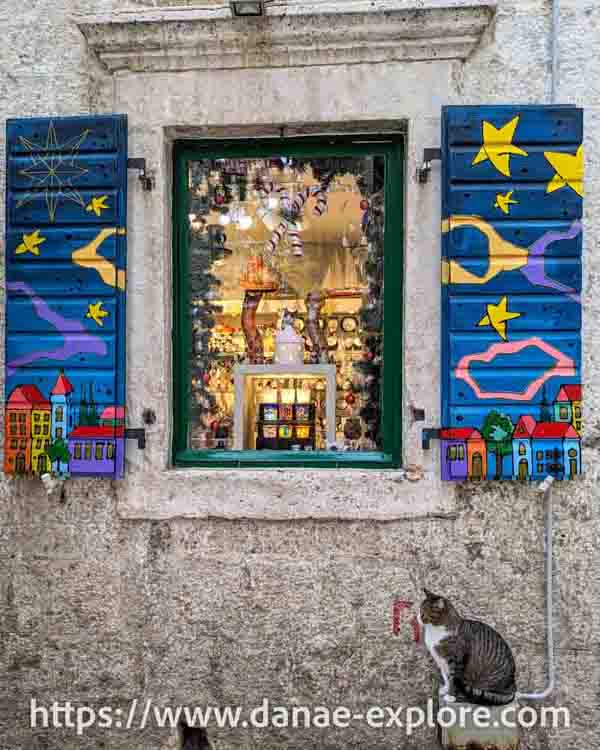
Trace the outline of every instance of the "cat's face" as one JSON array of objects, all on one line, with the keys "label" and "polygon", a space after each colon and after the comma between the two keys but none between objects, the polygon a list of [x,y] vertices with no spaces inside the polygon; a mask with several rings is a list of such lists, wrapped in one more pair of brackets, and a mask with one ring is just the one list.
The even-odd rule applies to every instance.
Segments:
[{"label": "cat's face", "polygon": [[449,601],[443,597],[437,595],[426,589],[424,589],[426,597],[421,604],[420,611],[420,619],[423,624],[430,624],[435,626],[446,625],[451,611],[451,606]]}]

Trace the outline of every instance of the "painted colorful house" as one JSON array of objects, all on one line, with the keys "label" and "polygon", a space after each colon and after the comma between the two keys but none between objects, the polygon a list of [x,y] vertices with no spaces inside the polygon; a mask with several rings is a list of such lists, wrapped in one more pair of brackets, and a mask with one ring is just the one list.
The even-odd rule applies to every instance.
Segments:
[{"label": "painted colorful house", "polygon": [[39,475],[48,472],[48,458],[44,453],[50,442],[51,414],[50,403],[35,385],[26,384],[16,387],[11,393],[7,402],[5,416],[5,426],[8,444],[5,450],[5,471],[9,473],[26,474],[32,472]]},{"label": "painted colorful house", "polygon": [[458,480],[465,479],[480,480],[485,478],[487,470],[487,460],[486,445],[479,431],[471,427],[443,429],[440,434],[442,463],[442,480]]},{"label": "painted colorful house", "polygon": [[100,424],[104,426],[125,426],[125,408],[121,406],[108,406],[101,412],[100,419]]},{"label": "painted colorful house", "polygon": [[53,440],[57,440],[66,439],[67,434],[74,424],[74,410],[71,402],[72,400],[73,386],[63,372],[61,372],[51,392],[50,399],[52,410],[52,427],[51,434]]},{"label": "painted colorful house", "polygon": [[582,425],[582,411],[581,407],[582,397],[582,386],[578,384],[569,384],[561,387],[554,402],[554,421],[564,423],[571,423],[577,432],[581,435]]},{"label": "painted colorful house", "polygon": [[581,473],[581,448],[579,435],[571,423],[564,422],[538,422],[532,433],[531,447],[532,451],[532,478],[536,480],[543,479],[549,474],[558,479],[570,479]]},{"label": "painted colorful house", "polygon": [[537,423],[535,419],[530,415],[520,417],[513,433],[513,478],[520,480],[529,480],[533,474],[532,453],[532,437]]},{"label": "painted colorful house", "polygon": [[69,468],[71,476],[85,476],[114,475],[116,470],[122,474],[124,466],[124,426],[115,427],[103,425],[82,425],[75,428],[68,436],[68,446],[71,457]]}]

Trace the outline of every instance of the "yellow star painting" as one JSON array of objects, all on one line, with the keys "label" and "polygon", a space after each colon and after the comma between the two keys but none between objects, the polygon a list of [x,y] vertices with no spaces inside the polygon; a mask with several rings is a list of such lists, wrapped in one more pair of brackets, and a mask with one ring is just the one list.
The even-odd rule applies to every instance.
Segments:
[{"label": "yellow star painting", "polygon": [[583,185],[584,163],[584,152],[582,143],[579,147],[575,155],[558,152],[543,152],[546,159],[556,171],[555,175],[548,185],[547,189],[547,193],[552,193],[562,188],[569,187],[574,190],[577,194],[583,197],[584,191]]},{"label": "yellow star painting", "polygon": [[504,214],[508,215],[510,212],[510,205],[517,205],[518,201],[512,198],[514,191],[512,190],[504,194],[500,194],[500,193],[496,195],[496,201],[493,207],[500,209]]},{"label": "yellow star painting", "polygon": [[106,195],[97,197],[93,197],[92,199],[86,207],[86,212],[93,212],[97,217],[101,216],[103,210],[107,210],[109,207],[107,204],[108,196]]},{"label": "yellow star painting", "polygon": [[26,253],[30,253],[36,256],[40,256],[40,251],[39,246],[46,241],[45,237],[40,236],[40,230],[36,230],[30,234],[23,234],[22,239],[22,243],[17,246],[15,253],[18,255]]},{"label": "yellow star painting", "polygon": [[472,163],[473,166],[489,160],[492,164],[502,175],[510,177],[510,159],[511,155],[528,156],[526,151],[512,144],[516,129],[519,123],[520,115],[514,118],[499,129],[487,121],[483,121],[483,145]]},{"label": "yellow star painting", "polygon": [[508,311],[508,300],[505,295],[497,305],[491,304],[487,305],[487,314],[479,321],[478,326],[489,326],[493,328],[503,340],[507,340],[506,331],[507,326],[506,323],[509,320],[520,317],[521,313],[512,312]]},{"label": "yellow star painting", "polygon": [[99,301],[94,304],[89,303],[88,308],[86,314],[86,318],[92,319],[98,326],[103,327],[103,319],[109,315],[108,311],[102,309],[103,302]]}]

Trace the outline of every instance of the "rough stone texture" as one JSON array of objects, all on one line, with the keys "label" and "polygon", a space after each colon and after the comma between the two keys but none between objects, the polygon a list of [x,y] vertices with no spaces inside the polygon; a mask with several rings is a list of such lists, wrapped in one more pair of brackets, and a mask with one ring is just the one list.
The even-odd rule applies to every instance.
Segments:
[{"label": "rough stone texture", "polygon": [[[421,584],[451,595],[462,610],[497,627],[513,645],[518,663],[520,690],[541,689],[545,681],[543,590],[542,502],[534,488],[514,485],[441,486],[436,452],[421,452],[418,425],[405,424],[405,459],[425,468],[421,483],[396,482],[387,473],[338,475],[229,472],[213,475],[168,471],[169,415],[169,157],[168,128],[307,122],[371,119],[404,120],[408,126],[407,173],[405,405],[426,406],[430,424],[438,422],[439,338],[439,181],[435,172],[428,187],[417,187],[413,174],[421,148],[439,143],[439,110],[444,102],[545,102],[549,93],[550,3],[545,0],[505,0],[478,51],[469,61],[315,68],[108,77],[89,54],[71,16],[91,11],[83,0],[3,0],[0,17],[5,42],[0,51],[0,94],[4,117],[126,110],[131,119],[131,155],[145,155],[156,172],[158,190],[142,195],[132,178],[130,224],[129,349],[131,423],[137,424],[149,404],[158,412],[146,453],[128,449],[128,479],[120,484],[78,480],[50,499],[36,482],[0,480],[0,746],[2,750],[95,748],[161,750],[176,747],[174,732],[92,729],[79,739],[71,732],[28,729],[29,697],[127,708],[129,700],[152,698],[159,703],[259,705],[265,697],[277,704],[346,705],[357,711],[374,704],[422,705],[437,685],[431,662],[411,644],[409,627],[393,637],[389,611],[394,597],[418,598]],[[584,305],[587,479],[556,488],[556,582],[559,688],[552,702],[572,710],[572,727],[558,730],[540,728],[524,734],[524,750],[571,750],[595,747],[600,739],[600,582],[598,456],[600,441],[599,288],[600,66],[596,52],[599,36],[600,6],[590,0],[561,0],[559,100],[586,106],[587,185]],[[371,730],[363,723],[346,730],[208,730],[215,750],[262,748],[436,748],[431,729],[406,738],[400,730]],[[109,13],[122,2],[97,0],[93,11]]]}]

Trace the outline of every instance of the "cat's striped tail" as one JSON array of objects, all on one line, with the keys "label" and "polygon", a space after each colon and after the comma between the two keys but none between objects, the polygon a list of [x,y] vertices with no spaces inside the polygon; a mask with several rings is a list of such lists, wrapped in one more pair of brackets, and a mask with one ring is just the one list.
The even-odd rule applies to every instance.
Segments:
[{"label": "cat's striped tail", "polygon": [[498,706],[506,705],[514,701],[517,695],[515,691],[505,692],[494,691],[476,688],[463,684],[461,687],[467,696],[478,702],[484,702],[489,705]]}]

